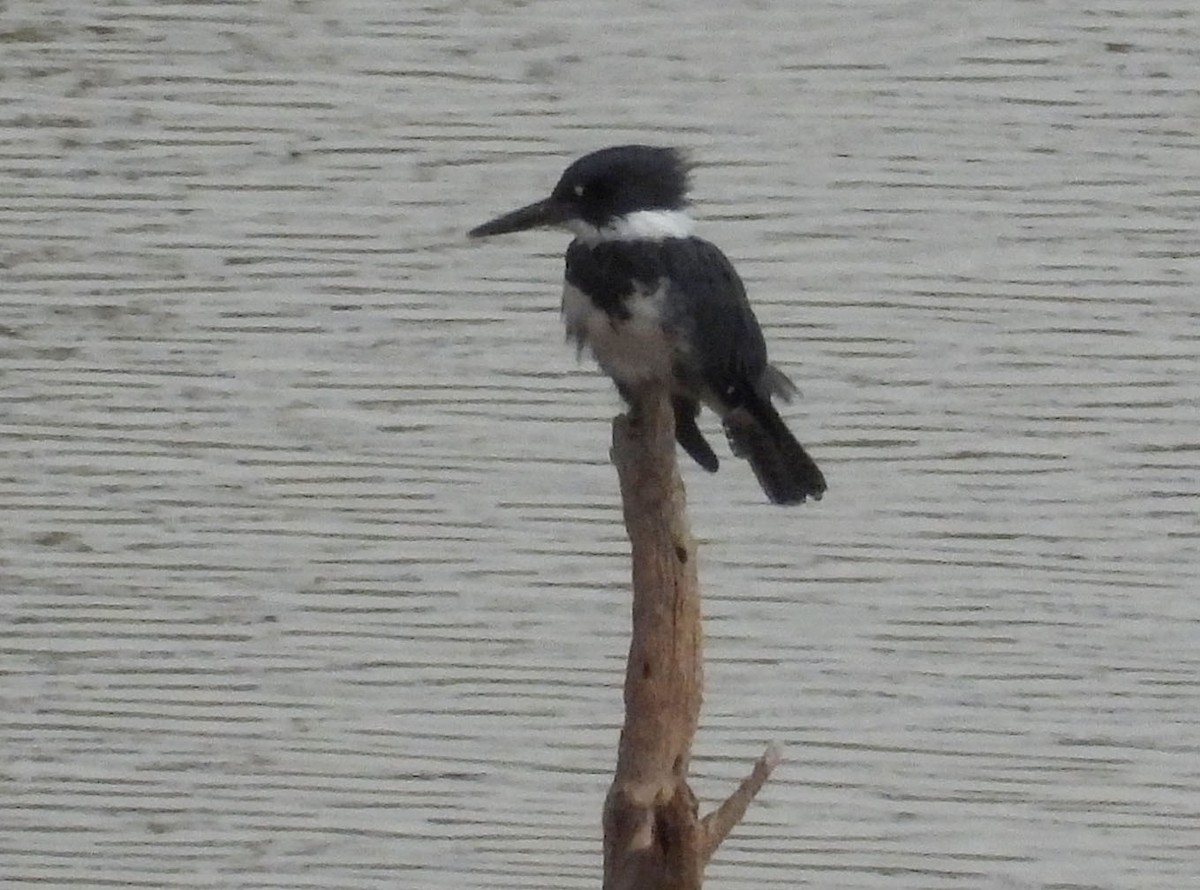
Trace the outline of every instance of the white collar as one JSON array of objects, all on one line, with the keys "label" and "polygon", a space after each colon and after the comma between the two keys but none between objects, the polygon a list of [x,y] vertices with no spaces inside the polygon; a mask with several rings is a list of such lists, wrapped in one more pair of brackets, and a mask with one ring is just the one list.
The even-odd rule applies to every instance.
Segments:
[{"label": "white collar", "polygon": [[673,238],[685,238],[691,235],[695,222],[686,212],[679,210],[643,210],[629,213],[602,227],[597,227],[578,219],[568,221],[565,226],[585,243],[592,244],[617,241],[660,241]]}]

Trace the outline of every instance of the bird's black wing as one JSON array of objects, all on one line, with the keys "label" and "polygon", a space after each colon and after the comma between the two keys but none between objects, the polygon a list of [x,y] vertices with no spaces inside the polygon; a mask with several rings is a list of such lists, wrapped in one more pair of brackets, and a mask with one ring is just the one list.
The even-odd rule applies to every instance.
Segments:
[{"label": "bird's black wing", "polygon": [[679,332],[692,347],[690,374],[695,374],[715,399],[726,401],[731,388],[747,386],[757,389],[766,372],[767,352],[762,332],[749,303],[743,283],[730,262],[715,245],[697,237],[664,242],[661,258],[670,289],[665,308],[664,326]]},{"label": "bird's black wing", "polygon": [[677,327],[694,347],[694,373],[708,391],[701,396],[715,402],[734,453],[748,461],[763,490],[775,504],[795,504],[809,497],[820,499],[827,485],[819,468],[788,429],[769,399],[772,391],[785,397],[790,394],[791,384],[781,372],[768,366],[765,342],[739,276],[723,253],[711,243],[698,239],[677,240],[663,255],[672,290],[665,304],[671,315],[663,320],[668,327]]}]

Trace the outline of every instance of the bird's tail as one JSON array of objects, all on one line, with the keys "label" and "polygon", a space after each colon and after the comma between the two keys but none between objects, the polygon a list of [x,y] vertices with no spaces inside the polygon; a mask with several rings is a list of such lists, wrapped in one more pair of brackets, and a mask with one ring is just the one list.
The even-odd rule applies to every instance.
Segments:
[{"label": "bird's tail", "polygon": [[726,414],[722,421],[734,454],[747,460],[763,490],[772,502],[778,504],[799,504],[810,497],[818,501],[826,490],[826,480],[817,465],[791,433],[776,410],[767,399],[753,396]]}]

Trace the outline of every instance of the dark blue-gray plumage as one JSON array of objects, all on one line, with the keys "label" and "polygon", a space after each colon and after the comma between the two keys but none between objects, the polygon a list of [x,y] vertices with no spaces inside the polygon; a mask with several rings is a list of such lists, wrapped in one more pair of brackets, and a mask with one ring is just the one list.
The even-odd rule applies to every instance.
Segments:
[{"label": "dark blue-gray plumage", "polygon": [[701,403],[718,413],[734,453],[748,461],[770,501],[787,505],[821,497],[827,487],[822,473],[788,429],[770,401],[774,395],[788,402],[796,390],[790,380],[767,360],[766,344],[740,279],[729,260],[716,246],[691,234],[692,222],[687,214],[688,166],[676,149],[630,145],[600,150],[577,160],[565,172],[549,197],[484,224],[469,233],[475,238],[544,226],[562,226],[576,235],[567,249],[563,309],[568,335],[581,350],[587,345],[628,401],[637,385],[657,381],[670,387],[678,442],[699,465],[716,472],[719,460],[696,424]]}]

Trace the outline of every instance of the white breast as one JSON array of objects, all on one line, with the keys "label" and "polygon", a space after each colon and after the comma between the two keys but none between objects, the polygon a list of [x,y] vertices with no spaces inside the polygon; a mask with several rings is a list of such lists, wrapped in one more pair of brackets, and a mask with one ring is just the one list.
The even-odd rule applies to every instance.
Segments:
[{"label": "white breast", "polygon": [[638,292],[627,300],[626,307],[630,317],[626,319],[613,319],[596,307],[584,293],[568,283],[564,285],[562,309],[568,333],[580,346],[587,345],[604,371],[616,381],[632,383],[654,379],[667,380],[671,379],[674,362],[673,344],[663,329],[661,308],[666,288],[662,286],[652,292]]}]

